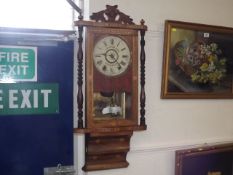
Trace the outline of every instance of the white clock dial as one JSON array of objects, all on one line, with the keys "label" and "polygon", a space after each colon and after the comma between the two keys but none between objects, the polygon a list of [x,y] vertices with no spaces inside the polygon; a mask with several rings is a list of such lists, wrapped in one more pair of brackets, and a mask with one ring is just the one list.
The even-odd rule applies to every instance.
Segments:
[{"label": "white clock dial", "polygon": [[127,69],[131,61],[131,57],[129,48],[126,42],[122,39],[118,37],[114,36],[108,36],[101,39],[95,44],[93,54],[94,65],[98,71],[107,76],[116,76],[121,74],[125,72]]}]

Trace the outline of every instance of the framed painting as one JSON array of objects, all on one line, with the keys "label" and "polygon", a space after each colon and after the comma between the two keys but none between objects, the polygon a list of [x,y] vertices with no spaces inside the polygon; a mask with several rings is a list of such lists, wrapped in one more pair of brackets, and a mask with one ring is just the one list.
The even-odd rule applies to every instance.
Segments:
[{"label": "framed painting", "polygon": [[167,20],[165,24],[164,52],[163,69],[161,94],[161,98],[188,99],[220,99],[233,98],[232,73],[233,75],[233,28],[200,24],[191,23]]}]

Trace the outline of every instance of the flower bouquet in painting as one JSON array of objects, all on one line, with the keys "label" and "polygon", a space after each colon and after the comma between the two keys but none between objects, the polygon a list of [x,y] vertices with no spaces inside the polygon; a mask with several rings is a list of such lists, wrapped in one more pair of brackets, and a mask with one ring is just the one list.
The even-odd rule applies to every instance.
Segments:
[{"label": "flower bouquet in painting", "polygon": [[204,42],[195,42],[191,44],[188,43],[188,41],[183,40],[176,43],[174,50],[175,60],[175,65],[180,67],[179,68],[188,76],[193,83],[207,85],[219,85],[221,82],[226,76],[226,64],[227,58],[223,57],[222,55],[222,51],[218,46],[217,44],[213,42],[209,44],[208,44]]}]

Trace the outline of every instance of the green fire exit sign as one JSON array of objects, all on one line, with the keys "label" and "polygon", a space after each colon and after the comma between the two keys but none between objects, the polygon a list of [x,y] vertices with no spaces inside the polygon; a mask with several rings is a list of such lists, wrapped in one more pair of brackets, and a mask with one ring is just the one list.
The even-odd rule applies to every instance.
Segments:
[{"label": "green fire exit sign", "polygon": [[59,113],[59,88],[57,83],[2,83],[0,87],[0,116],[3,115],[17,115],[28,114],[32,115],[33,114],[55,114]]},{"label": "green fire exit sign", "polygon": [[37,81],[37,49],[36,47],[18,46],[12,46],[0,45],[0,82],[6,82],[10,80],[15,81]]}]

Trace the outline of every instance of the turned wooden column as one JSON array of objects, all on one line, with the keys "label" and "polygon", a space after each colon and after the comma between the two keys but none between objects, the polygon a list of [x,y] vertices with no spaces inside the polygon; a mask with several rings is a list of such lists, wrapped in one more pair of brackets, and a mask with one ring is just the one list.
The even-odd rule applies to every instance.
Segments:
[{"label": "turned wooden column", "polygon": [[[145,118],[145,103],[146,99],[145,88],[145,60],[146,58],[144,46],[145,46],[145,40],[144,38],[145,34],[145,30],[143,29],[141,30],[140,31],[141,38],[140,43],[141,48],[140,57],[140,84],[141,88],[140,95],[140,116],[141,114],[140,121],[140,126],[144,126],[146,125]],[[141,25],[144,25],[144,20],[141,20]]]},{"label": "turned wooden column", "polygon": [[78,42],[78,51],[77,55],[78,69],[78,92],[77,96],[78,112],[78,123],[77,125],[79,129],[82,129],[83,127],[83,93],[82,89],[83,83],[83,52],[82,48],[83,38],[82,36],[83,32],[83,26],[79,26],[78,29],[78,35],[79,33]]}]

